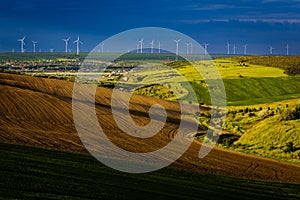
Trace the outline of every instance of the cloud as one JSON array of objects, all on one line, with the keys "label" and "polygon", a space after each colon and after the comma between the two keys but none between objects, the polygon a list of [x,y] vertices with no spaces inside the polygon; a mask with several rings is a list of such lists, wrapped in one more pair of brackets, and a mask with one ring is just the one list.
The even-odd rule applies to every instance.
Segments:
[{"label": "cloud", "polygon": [[245,18],[243,19],[203,19],[185,20],[180,20],[181,23],[190,24],[197,24],[208,23],[221,22],[225,23],[234,22],[243,22],[260,23],[267,23],[271,24],[271,23],[290,24],[300,24],[300,19],[272,19],[264,18],[266,19],[260,18],[261,19],[249,18]]},{"label": "cloud", "polygon": [[300,0],[263,0],[262,3],[269,3],[278,2],[287,3],[300,2]]},{"label": "cloud", "polygon": [[192,10],[199,11],[203,11],[218,10],[235,9],[250,8],[246,6],[240,6],[225,4],[210,4],[208,5],[194,5],[189,8]]},{"label": "cloud", "polygon": [[203,23],[218,22],[222,22],[226,23],[230,21],[229,19],[196,19],[194,20],[180,20],[181,23],[190,24],[199,24]]},{"label": "cloud", "polygon": [[293,24],[300,24],[300,19],[240,19],[237,21],[244,22],[251,22],[258,23],[256,22],[272,23],[277,23],[286,24],[284,23]]}]

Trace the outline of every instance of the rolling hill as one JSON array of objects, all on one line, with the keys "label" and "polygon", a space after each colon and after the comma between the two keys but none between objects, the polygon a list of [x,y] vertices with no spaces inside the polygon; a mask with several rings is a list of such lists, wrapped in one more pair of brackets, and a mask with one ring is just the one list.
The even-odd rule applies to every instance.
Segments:
[{"label": "rolling hill", "polygon": [[11,199],[118,199],[223,199],[250,199],[299,199],[300,195],[299,190],[299,184],[279,183],[256,181],[204,174],[173,168],[166,168],[158,171],[145,174],[131,174],[119,172],[111,169],[99,163],[92,157],[88,155],[50,150],[43,149],[35,147],[29,147],[0,143],[0,198]]},{"label": "rolling hill", "polygon": [[[8,143],[27,145],[59,150],[83,153],[87,153],[76,132],[72,117],[72,95],[73,83],[63,81],[8,74],[1,73],[0,76],[0,141]],[[191,170],[197,172],[219,175],[243,178],[270,181],[289,182],[300,183],[300,173],[299,166],[224,150],[216,148],[206,157],[202,159],[198,159],[198,154],[201,144],[194,142],[183,156],[177,161],[170,166],[172,167]],[[97,116],[104,131],[111,141],[123,148],[135,152],[147,152],[156,150],[166,145],[176,134],[176,130],[178,126],[179,112],[178,103],[153,98],[136,95],[131,99],[130,112],[133,119],[139,124],[144,125],[149,122],[148,110],[150,105],[158,103],[167,108],[168,116],[166,125],[155,137],[144,139],[139,139],[123,134],[121,130],[117,128],[111,114],[110,101],[111,90],[103,88],[98,88],[96,95],[96,106]],[[206,111],[207,108],[200,108]],[[138,147],[143,146],[142,150]]]}]

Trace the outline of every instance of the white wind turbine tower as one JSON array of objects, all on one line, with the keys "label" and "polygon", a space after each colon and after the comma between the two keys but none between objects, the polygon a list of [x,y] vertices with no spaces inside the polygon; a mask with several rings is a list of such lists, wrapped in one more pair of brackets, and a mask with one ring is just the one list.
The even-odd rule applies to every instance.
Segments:
[{"label": "white wind turbine tower", "polygon": [[211,44],[205,43],[204,42],[205,50],[205,54],[208,54],[208,50],[207,52],[208,49],[208,46]]},{"label": "white wind turbine tower", "polygon": [[80,41],[79,35],[78,34],[77,40],[76,40],[72,43],[76,43],[76,55],[79,55],[79,43],[82,44],[84,43]]},{"label": "white wind turbine tower", "polygon": [[153,40],[149,43],[151,46],[151,53],[153,53],[154,45],[154,40]]},{"label": "white wind turbine tower", "polygon": [[273,55],[273,51],[275,48],[274,49],[271,45],[270,48],[270,55]]},{"label": "white wind turbine tower", "polygon": [[289,44],[287,44],[286,48],[287,52],[286,50],[287,57],[289,54]]},{"label": "white wind turbine tower", "polygon": [[173,41],[176,43],[176,55],[179,55],[179,42],[182,40],[180,39],[176,40]]},{"label": "white wind turbine tower", "polygon": [[187,56],[189,53],[190,47],[190,43],[185,43],[187,47],[186,52]]},{"label": "white wind turbine tower", "polygon": [[32,41],[33,46],[33,50],[34,54],[36,51],[36,45],[38,42],[36,41]]},{"label": "white wind turbine tower", "polygon": [[158,52],[160,55],[161,51],[161,42],[158,42]]},{"label": "white wind turbine tower", "polygon": [[230,45],[231,44],[227,43],[227,53],[229,56],[230,52]]},{"label": "white wind turbine tower", "polygon": [[102,54],[104,51],[104,43],[103,41],[100,45],[101,49]]},{"label": "white wind turbine tower", "polygon": [[140,51],[141,55],[143,52],[143,43],[144,39],[143,38],[139,41],[137,42],[141,45],[139,45],[140,47]]},{"label": "white wind turbine tower", "polygon": [[193,52],[193,44],[194,43],[190,42],[190,53],[192,56]]},{"label": "white wind turbine tower", "polygon": [[244,55],[248,54],[247,53],[247,48],[248,44],[244,44],[246,45],[243,45],[244,51]]},{"label": "white wind turbine tower", "polygon": [[25,42],[24,41],[26,37],[25,35],[23,38],[17,40],[20,42],[21,46],[21,53],[24,53],[24,48]]},{"label": "white wind turbine tower", "polygon": [[233,50],[233,54],[236,54],[236,50],[237,48],[235,44],[234,43]]},{"label": "white wind turbine tower", "polygon": [[70,37],[69,37],[65,39],[61,39],[65,42],[65,52],[68,53],[68,43],[70,39]]}]

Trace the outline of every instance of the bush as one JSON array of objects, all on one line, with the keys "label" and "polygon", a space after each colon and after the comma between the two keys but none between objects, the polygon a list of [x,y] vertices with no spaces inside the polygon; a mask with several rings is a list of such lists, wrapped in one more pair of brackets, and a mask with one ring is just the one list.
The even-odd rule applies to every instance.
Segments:
[{"label": "bush", "polygon": [[248,115],[249,117],[253,117],[257,115],[254,113],[249,113]]},{"label": "bush", "polygon": [[290,153],[290,152],[294,152],[295,150],[293,142],[289,142],[287,143],[286,144],[286,148],[285,152]]},{"label": "bush", "polygon": [[283,120],[295,120],[300,119],[300,105],[297,105],[294,109],[288,108],[284,110],[281,114],[282,121]]},{"label": "bush", "polygon": [[226,147],[230,147],[233,143],[234,141],[228,138],[224,138],[222,141],[223,145],[228,146]]}]

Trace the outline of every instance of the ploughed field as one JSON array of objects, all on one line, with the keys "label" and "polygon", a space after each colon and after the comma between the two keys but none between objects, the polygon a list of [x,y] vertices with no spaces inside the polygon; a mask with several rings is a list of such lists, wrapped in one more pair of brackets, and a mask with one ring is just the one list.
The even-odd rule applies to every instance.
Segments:
[{"label": "ploughed field", "polygon": [[[2,142],[47,148],[51,149],[83,153],[87,153],[87,151],[81,142],[75,128],[72,112],[72,99],[73,83],[63,81],[8,74],[0,74],[0,141]],[[268,181],[300,183],[300,167],[296,165],[281,162],[238,153],[215,148],[203,159],[199,159],[198,155],[201,144],[194,141],[186,153],[177,161],[170,166],[172,167],[191,170],[197,172],[226,176]],[[180,116],[179,107],[177,103],[149,97],[135,95],[131,98],[130,109],[131,116],[138,125],[145,125],[149,123],[149,116],[148,111],[150,106],[154,104],[159,104],[166,108],[168,115],[167,121],[163,129],[156,135],[150,138],[144,139],[140,139],[127,135],[120,130],[113,119],[110,105],[111,93],[111,89],[98,88],[96,94],[96,111],[99,122],[108,138],[118,146],[124,149],[134,152],[149,152],[157,150],[167,145],[176,135]],[[202,106],[201,110],[208,110]],[[198,131],[202,131],[200,127]]]}]

